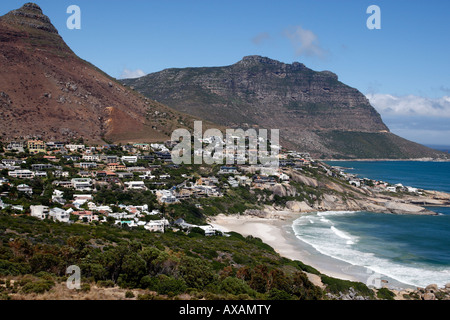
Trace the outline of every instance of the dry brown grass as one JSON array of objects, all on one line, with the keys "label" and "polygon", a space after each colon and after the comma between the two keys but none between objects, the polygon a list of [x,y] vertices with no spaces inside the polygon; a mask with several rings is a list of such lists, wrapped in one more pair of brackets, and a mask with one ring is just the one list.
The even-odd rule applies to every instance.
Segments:
[{"label": "dry brown grass", "polygon": [[[90,290],[87,291],[68,289],[65,282],[56,283],[54,287],[45,293],[39,294],[34,293],[26,294],[19,289],[16,293],[9,293],[10,300],[136,300],[139,295],[150,294],[155,294],[155,293],[147,290],[139,289],[124,289],[117,287],[107,288],[99,287],[94,284],[90,284]],[[20,281],[23,277],[2,277],[2,280],[6,281],[9,280],[12,286],[16,281]],[[134,298],[125,298],[126,291],[130,291],[134,294]],[[5,287],[5,283],[0,285],[1,286]]]}]

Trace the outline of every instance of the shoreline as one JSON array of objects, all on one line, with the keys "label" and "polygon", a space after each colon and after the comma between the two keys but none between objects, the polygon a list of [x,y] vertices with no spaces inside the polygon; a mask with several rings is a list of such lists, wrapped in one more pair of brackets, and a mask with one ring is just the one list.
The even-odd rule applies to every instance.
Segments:
[{"label": "shoreline", "polygon": [[[293,260],[297,260],[316,269],[321,273],[328,276],[344,280],[360,282],[370,286],[369,279],[375,275],[373,271],[361,266],[353,265],[349,263],[323,254],[319,252],[311,246],[297,238],[292,228],[292,224],[302,213],[287,211],[278,211],[274,217],[262,218],[244,214],[232,215],[227,215],[221,214],[211,219],[210,224],[219,230],[226,232],[233,231],[245,236],[251,236],[259,238],[265,243],[269,245],[281,256]],[[415,286],[400,282],[381,274],[381,279],[383,285],[394,291],[410,291],[418,288]],[[320,278],[314,275],[307,274],[310,278],[319,278],[318,283],[316,279],[316,286],[321,284]]]}]

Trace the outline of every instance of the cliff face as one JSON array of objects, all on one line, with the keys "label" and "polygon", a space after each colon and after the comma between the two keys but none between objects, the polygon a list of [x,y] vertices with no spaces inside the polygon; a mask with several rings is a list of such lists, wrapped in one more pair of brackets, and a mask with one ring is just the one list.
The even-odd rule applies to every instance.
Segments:
[{"label": "cliff face", "polygon": [[[177,110],[206,119],[226,126],[243,128],[254,127],[280,129],[280,137],[284,145],[311,152],[316,156],[331,157],[349,157],[402,158],[428,156],[434,156],[437,152],[411,142],[402,142],[410,145],[400,150],[396,144],[400,138],[391,134],[378,113],[363,94],[339,81],[337,75],[328,71],[316,72],[297,62],[287,64],[261,56],[248,56],[232,66],[201,68],[168,69],[136,79],[126,79],[121,81],[150,98],[161,102]],[[373,142],[377,147],[385,143],[394,144],[393,148],[370,149]]]},{"label": "cliff face", "polygon": [[87,62],[77,57],[62,39],[48,17],[44,15],[40,7],[32,3],[27,3],[21,8],[10,12],[0,18],[0,138],[6,140],[25,138],[35,136],[50,140],[66,140],[83,137],[85,141],[98,143],[105,139],[119,142],[138,141],[159,141],[167,139],[173,129],[179,126],[178,119],[184,119],[178,113],[167,107],[144,97],[126,88]]}]

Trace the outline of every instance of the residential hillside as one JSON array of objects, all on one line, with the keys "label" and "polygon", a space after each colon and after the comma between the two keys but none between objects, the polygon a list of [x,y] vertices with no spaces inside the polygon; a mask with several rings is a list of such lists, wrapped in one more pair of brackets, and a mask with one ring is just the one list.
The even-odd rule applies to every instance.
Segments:
[{"label": "residential hillside", "polygon": [[91,143],[105,140],[119,142],[159,141],[166,140],[174,129],[190,122],[189,117],[184,116],[157,102],[147,99],[125,87],[89,63],[77,57],[60,36],[48,17],[44,15],[40,7],[32,3],[28,3],[19,9],[10,12],[0,18],[0,137],[5,140],[19,139],[34,136],[44,139],[66,141],[79,138]]},{"label": "residential hillside", "polygon": [[404,158],[441,157],[442,153],[404,139],[390,133],[377,111],[371,106],[367,98],[356,89],[350,87],[339,81],[337,75],[328,71],[316,72],[297,62],[287,64],[260,56],[248,56],[231,66],[175,69],[168,69],[136,79],[126,79],[121,81],[147,96],[182,112],[201,117],[222,125],[241,128],[257,127],[269,129],[274,128],[280,129],[280,136],[283,145],[303,151],[310,152],[314,157],[339,158]]}]

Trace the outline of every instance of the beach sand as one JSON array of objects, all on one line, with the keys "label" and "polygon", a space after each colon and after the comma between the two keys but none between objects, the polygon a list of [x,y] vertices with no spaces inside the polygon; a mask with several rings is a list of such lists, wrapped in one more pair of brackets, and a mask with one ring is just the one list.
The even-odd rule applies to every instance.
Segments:
[{"label": "beach sand", "polygon": [[[362,282],[369,285],[368,279],[373,277],[373,272],[363,267],[355,266],[345,262],[322,254],[309,245],[299,240],[295,235],[292,228],[293,221],[299,217],[301,213],[296,213],[285,211],[276,213],[277,218],[260,218],[255,216],[245,215],[219,215],[210,220],[210,224],[224,232],[234,231],[244,236],[252,235],[254,237],[260,238],[263,242],[271,246],[278,253],[282,256],[289,259],[301,261],[305,264],[313,267],[323,274],[336,278],[347,280]],[[388,278],[382,277],[381,279],[387,281],[389,287],[397,289],[405,289],[411,287]],[[315,276],[310,276],[312,280]]]}]

